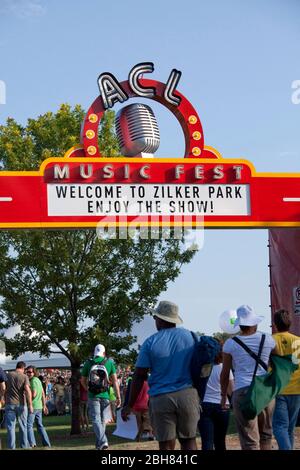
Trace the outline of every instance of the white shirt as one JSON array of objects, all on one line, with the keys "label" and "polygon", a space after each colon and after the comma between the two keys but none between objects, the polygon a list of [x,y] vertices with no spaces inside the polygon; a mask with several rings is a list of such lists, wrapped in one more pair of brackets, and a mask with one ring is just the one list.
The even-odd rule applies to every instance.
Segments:
[{"label": "white shirt", "polygon": [[[223,365],[221,363],[213,366],[206,388],[205,394],[204,397],[203,402],[206,402],[220,404],[221,400],[221,394],[220,377]],[[231,371],[230,372],[229,380],[233,380],[233,375]],[[228,405],[229,403],[228,398],[226,402]]]},{"label": "white shirt", "polygon": [[[241,346],[231,339],[227,339],[223,347],[223,352],[232,355],[232,362],[234,373],[234,390],[249,386],[251,384],[256,362]],[[261,339],[263,333],[257,331],[255,334],[246,336],[238,335],[236,336],[256,354],[258,354],[259,346]],[[268,364],[271,351],[275,346],[275,342],[271,335],[265,334],[266,336],[262,352],[260,358],[267,366]],[[256,374],[257,375],[263,375],[267,373],[264,368],[259,365]]]}]

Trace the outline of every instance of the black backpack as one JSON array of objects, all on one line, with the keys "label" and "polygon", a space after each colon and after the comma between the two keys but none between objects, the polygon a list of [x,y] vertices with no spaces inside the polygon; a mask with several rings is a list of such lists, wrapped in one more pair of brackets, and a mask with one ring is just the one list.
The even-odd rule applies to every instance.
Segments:
[{"label": "black backpack", "polygon": [[94,359],[90,359],[93,363],[90,370],[88,380],[88,391],[95,395],[109,391],[109,378],[107,370],[105,366],[106,363],[109,358],[105,358],[101,363],[96,363]]}]

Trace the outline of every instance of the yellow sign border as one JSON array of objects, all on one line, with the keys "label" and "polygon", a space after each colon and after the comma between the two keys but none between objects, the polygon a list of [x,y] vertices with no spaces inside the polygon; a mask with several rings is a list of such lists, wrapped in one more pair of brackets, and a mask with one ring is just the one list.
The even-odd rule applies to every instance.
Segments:
[{"label": "yellow sign border", "polygon": [[[276,178],[288,178],[286,177],[300,178],[300,173],[289,173],[257,172],[253,164],[249,161],[245,159],[226,159],[214,148],[210,146],[205,146],[204,149],[214,153],[217,158],[147,158],[111,157],[104,158],[80,157],[71,157],[74,152],[84,148],[80,145],[76,145],[67,151],[63,157],[51,157],[43,161],[38,171],[0,171],[0,176],[15,176],[30,177],[35,176],[40,177],[44,177],[45,168],[51,163],[103,163],[104,161],[108,163],[141,163],[145,164],[154,162],[165,163],[184,164],[188,163],[199,164],[213,164],[217,165],[226,164],[247,165],[250,169],[252,177],[261,178],[269,177]],[[197,228],[195,227],[226,229],[231,228],[257,228],[280,227],[300,227],[300,222],[289,222],[281,221],[274,222],[260,221],[231,221],[214,222],[210,221],[200,222],[162,222],[139,222],[135,225],[146,227],[184,227]],[[44,222],[22,223],[0,223],[0,228],[15,229],[19,228],[38,229],[42,228],[57,229],[63,228],[67,229],[104,227],[129,227],[135,223],[90,221],[92,222],[77,222],[74,228],[74,222]]]}]

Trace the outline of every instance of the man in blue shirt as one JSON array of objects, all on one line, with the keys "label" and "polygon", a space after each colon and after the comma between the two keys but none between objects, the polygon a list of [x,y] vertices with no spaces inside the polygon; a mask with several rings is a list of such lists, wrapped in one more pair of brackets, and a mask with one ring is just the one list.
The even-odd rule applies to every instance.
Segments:
[{"label": "man in blue shirt", "polygon": [[174,450],[177,436],[183,450],[196,450],[196,433],[200,407],[197,391],[193,388],[190,370],[190,365],[194,347],[194,340],[191,332],[183,328],[175,328],[183,322],[178,313],[178,306],[168,301],[161,301],[153,313],[158,332],[146,339],[141,348],[137,361],[128,404],[122,411],[122,418],[126,420],[143,386],[143,382],[147,379],[148,371],[150,371],[149,383],[150,409],[150,416],[155,435],[159,443],[160,450]]}]

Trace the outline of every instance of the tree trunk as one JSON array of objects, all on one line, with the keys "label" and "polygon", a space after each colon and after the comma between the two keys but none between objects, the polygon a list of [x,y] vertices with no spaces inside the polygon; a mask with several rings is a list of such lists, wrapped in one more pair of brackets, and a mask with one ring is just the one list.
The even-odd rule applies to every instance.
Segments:
[{"label": "tree trunk", "polygon": [[71,381],[72,399],[71,422],[71,430],[70,434],[72,435],[81,434],[80,419],[80,380],[80,363],[71,363]]}]

